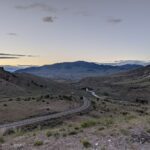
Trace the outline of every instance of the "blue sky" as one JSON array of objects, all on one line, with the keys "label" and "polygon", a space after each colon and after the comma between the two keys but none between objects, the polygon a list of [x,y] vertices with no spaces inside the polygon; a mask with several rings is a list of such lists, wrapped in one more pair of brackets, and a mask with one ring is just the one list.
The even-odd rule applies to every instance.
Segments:
[{"label": "blue sky", "polygon": [[57,62],[81,60],[100,62],[110,62],[120,60],[150,60],[150,16],[149,18],[150,10],[150,0],[0,0],[0,16],[1,20],[0,31],[0,64],[5,65],[5,64],[14,65],[20,64],[21,65],[38,65],[49,64]]}]

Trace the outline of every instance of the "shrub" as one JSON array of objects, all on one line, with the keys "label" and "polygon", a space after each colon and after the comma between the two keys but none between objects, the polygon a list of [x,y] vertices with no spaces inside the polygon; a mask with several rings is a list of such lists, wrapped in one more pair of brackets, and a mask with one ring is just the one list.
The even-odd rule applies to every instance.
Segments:
[{"label": "shrub", "polygon": [[60,136],[61,135],[57,132],[53,134],[55,138],[59,138]]},{"label": "shrub", "polygon": [[87,128],[93,126],[94,126],[98,123],[96,121],[92,120],[88,120],[88,121],[81,123],[81,127],[83,128]]},{"label": "shrub", "polygon": [[75,131],[71,131],[67,134],[70,135],[76,135],[78,133]]},{"label": "shrub", "polygon": [[46,136],[48,137],[52,136],[52,132],[51,131],[47,131]]},{"label": "shrub", "polygon": [[97,130],[101,131],[105,129],[105,127],[101,127]]},{"label": "shrub", "polygon": [[6,107],[9,105],[5,104],[2,106]]},{"label": "shrub", "polygon": [[65,133],[63,133],[62,136],[65,137],[68,135]]},{"label": "shrub", "polygon": [[92,146],[90,142],[86,140],[83,140],[82,143],[85,148],[88,148]]},{"label": "shrub", "polygon": [[4,138],[2,137],[0,137],[0,142],[1,144],[5,142]]},{"label": "shrub", "polygon": [[50,96],[51,95],[45,95],[44,98],[48,99]]},{"label": "shrub", "polygon": [[34,146],[39,146],[43,145],[43,141],[37,140],[39,141],[35,141]]},{"label": "shrub", "polygon": [[75,130],[79,130],[81,128],[77,127],[74,127]]},{"label": "shrub", "polygon": [[150,133],[150,129],[147,129],[147,132]]}]

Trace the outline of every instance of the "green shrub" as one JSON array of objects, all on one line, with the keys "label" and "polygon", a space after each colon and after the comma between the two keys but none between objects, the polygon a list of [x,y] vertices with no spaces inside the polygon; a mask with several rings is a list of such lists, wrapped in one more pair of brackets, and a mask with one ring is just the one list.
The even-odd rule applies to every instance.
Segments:
[{"label": "green shrub", "polygon": [[75,130],[79,130],[81,128],[77,127],[74,127]]},{"label": "green shrub", "polygon": [[0,137],[0,142],[1,144],[5,142],[4,138],[2,137]]},{"label": "green shrub", "polygon": [[105,127],[101,127],[97,130],[101,131],[105,129]]},{"label": "green shrub", "polygon": [[48,137],[52,136],[52,132],[51,131],[47,131],[46,136]]},{"label": "green shrub", "polygon": [[63,133],[62,136],[65,137],[68,135],[65,133]]},{"label": "green shrub", "polygon": [[150,129],[147,129],[147,132],[150,133]]},{"label": "green shrub", "polygon": [[82,123],[81,122],[81,126],[82,128],[86,128],[94,126],[98,123],[97,122],[93,120],[89,120],[87,121],[86,121]]},{"label": "green shrub", "polygon": [[92,146],[90,142],[86,140],[83,140],[82,143],[85,148],[88,148]]},{"label": "green shrub", "polygon": [[9,106],[7,104],[3,104],[4,108],[5,107]]},{"label": "green shrub", "polygon": [[75,131],[71,131],[67,134],[70,135],[76,135],[78,133]]},{"label": "green shrub", "polygon": [[60,137],[60,133],[56,132],[53,134],[55,138],[59,138]]},{"label": "green shrub", "polygon": [[39,141],[35,141],[34,146],[39,146],[43,145],[43,141],[37,140]]}]

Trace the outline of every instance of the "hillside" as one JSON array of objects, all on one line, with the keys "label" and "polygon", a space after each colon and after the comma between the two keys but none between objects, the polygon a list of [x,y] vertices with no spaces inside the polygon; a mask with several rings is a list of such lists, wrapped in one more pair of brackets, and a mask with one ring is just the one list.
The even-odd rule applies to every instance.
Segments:
[{"label": "hillside", "polygon": [[95,90],[98,94],[111,97],[114,99],[119,100],[133,101],[136,102],[141,101],[145,101],[145,103],[147,103],[149,102],[150,92],[150,66],[146,66],[146,67],[141,68],[131,71],[125,72],[127,73],[122,73],[115,75],[107,77],[94,77],[88,78],[81,80],[80,85],[82,87],[89,87]]},{"label": "hillside", "polygon": [[63,83],[59,83],[52,81],[52,80],[39,77],[27,74],[10,73],[6,71],[2,68],[0,68],[0,97],[6,98],[11,96],[15,97],[19,96],[32,95],[38,94],[39,95],[43,93],[55,93],[63,91],[65,91],[66,90],[62,88],[65,86],[67,90],[67,85],[61,84]]},{"label": "hillside", "polygon": [[81,61],[76,61],[78,62],[71,62],[59,63],[51,65],[47,65],[39,67],[32,67],[15,71],[18,73],[28,73],[39,76],[44,77],[53,78],[51,79],[74,80],[79,80],[86,77],[95,76],[100,76],[109,75],[121,72],[124,72],[142,67],[139,65],[126,65],[120,66],[102,65],[94,63]]}]

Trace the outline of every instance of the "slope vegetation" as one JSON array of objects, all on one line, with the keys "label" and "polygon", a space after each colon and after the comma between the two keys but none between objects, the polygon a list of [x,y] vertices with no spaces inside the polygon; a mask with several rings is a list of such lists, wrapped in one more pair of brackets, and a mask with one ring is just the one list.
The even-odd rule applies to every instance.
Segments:
[{"label": "slope vegetation", "polygon": [[99,94],[112,97],[114,99],[120,100],[124,100],[136,102],[145,103],[149,103],[150,91],[150,66],[146,66],[146,67],[141,68],[131,71],[124,73],[119,74],[110,76],[108,77],[94,77],[88,78],[81,80],[80,85],[82,87],[89,87],[93,89]]}]

